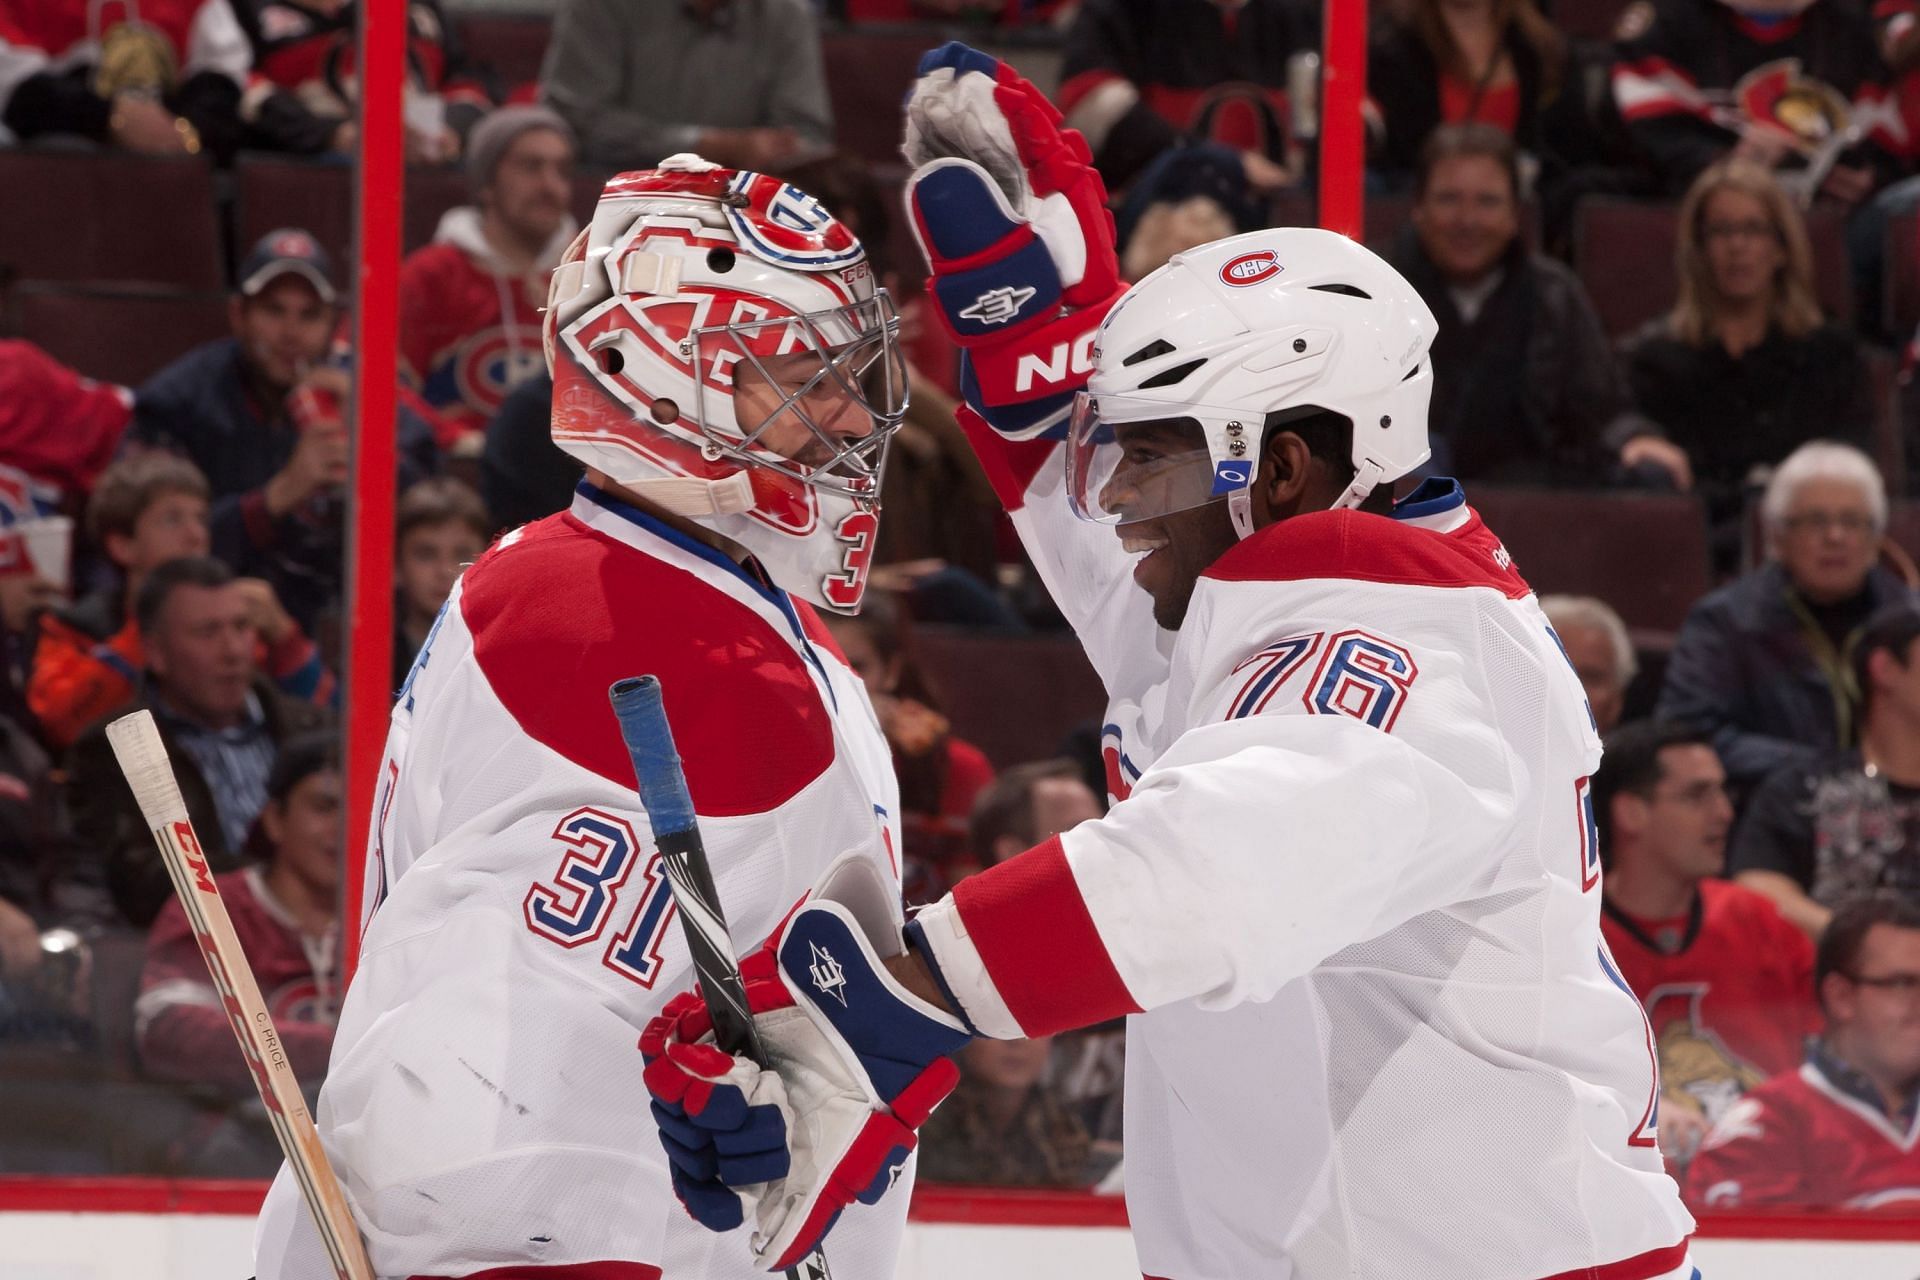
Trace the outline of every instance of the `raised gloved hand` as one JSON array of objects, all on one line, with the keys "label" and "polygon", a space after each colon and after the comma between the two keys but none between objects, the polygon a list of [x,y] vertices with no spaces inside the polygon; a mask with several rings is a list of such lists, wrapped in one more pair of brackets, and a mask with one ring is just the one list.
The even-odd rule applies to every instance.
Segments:
[{"label": "raised gloved hand", "polygon": [[816,1247],[848,1204],[875,1204],[893,1184],[917,1140],[914,1132],[959,1080],[952,1055],[971,1037],[958,1020],[911,995],[887,974],[882,959],[904,949],[896,897],[872,863],[858,857],[837,861],[814,892],[741,968],[755,1025],[770,1062],[766,1069],[716,1048],[706,1007],[695,993],[679,994],[643,1031],[644,1076],[679,1198],[692,1216],[710,1229],[726,1232],[753,1218],[752,1248],[757,1264],[774,1271],[792,1266]]},{"label": "raised gloved hand", "polygon": [[914,233],[933,274],[929,286],[937,319],[963,350],[962,389],[967,402],[998,431],[1015,439],[1060,433],[1075,393],[1090,373],[1092,341],[1101,321],[1122,292],[1106,190],[1080,133],[1061,127],[1061,115],[1036,88],[1006,64],[954,41],[924,56],[906,107],[905,156],[914,169],[905,188]]}]

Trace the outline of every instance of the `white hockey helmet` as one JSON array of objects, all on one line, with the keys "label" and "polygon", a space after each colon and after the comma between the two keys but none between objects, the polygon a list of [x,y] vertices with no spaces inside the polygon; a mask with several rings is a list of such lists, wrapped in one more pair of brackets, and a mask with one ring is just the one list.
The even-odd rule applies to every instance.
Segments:
[{"label": "white hockey helmet", "polygon": [[544,339],[554,386],[551,433],[560,449],[657,504],[740,543],[759,559],[777,584],[836,613],[857,610],[873,553],[885,456],[907,405],[907,375],[891,300],[876,284],[860,241],[809,196],[776,177],[726,169],[691,155],[676,155],[651,170],[621,174],[606,184],[590,224],[568,249],[550,284]]},{"label": "white hockey helmet", "polygon": [[[1253,532],[1249,495],[1269,414],[1325,410],[1351,421],[1354,479],[1335,506],[1356,507],[1375,487],[1409,474],[1429,459],[1428,410],[1433,378],[1428,351],[1438,329],[1434,317],[1413,287],[1379,256],[1343,235],[1315,228],[1277,228],[1226,238],[1179,254],[1135,285],[1107,316],[1095,340],[1091,379],[1074,403],[1068,454],[1070,499],[1082,518],[1120,525],[1224,499],[1240,538]],[[1136,466],[1124,485],[1110,487],[1123,452],[1111,446],[1117,426],[1148,422],[1195,423],[1204,447],[1156,461],[1157,475],[1144,484]]]}]

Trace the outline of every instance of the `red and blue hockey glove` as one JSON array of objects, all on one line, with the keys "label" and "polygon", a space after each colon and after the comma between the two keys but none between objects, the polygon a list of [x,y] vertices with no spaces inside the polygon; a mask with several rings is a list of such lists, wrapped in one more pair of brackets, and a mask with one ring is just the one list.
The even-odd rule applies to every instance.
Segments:
[{"label": "red and blue hockey glove", "polygon": [[887,975],[882,958],[903,950],[900,922],[885,881],[866,859],[842,859],[767,944],[741,964],[750,1007],[770,1064],[767,1070],[715,1048],[703,1006],[691,993],[676,997],[643,1031],[644,1073],[679,1197],[697,1221],[720,1232],[752,1219],[755,1262],[770,1270],[784,1270],[812,1251],[851,1203],[874,1204],[890,1189],[917,1142],[915,1131],[959,1080],[951,1056],[972,1037],[958,1020],[914,997]]},{"label": "red and blue hockey glove", "polygon": [[1091,346],[1099,324],[1121,293],[1113,219],[1083,136],[1061,126],[1061,115],[1037,89],[1006,64],[954,41],[924,56],[907,104],[904,154],[914,169],[905,188],[914,233],[932,273],[929,288],[937,318],[963,351],[962,389],[967,402],[996,430],[1015,439],[1062,434],[1074,392],[1084,385],[1091,368]]}]

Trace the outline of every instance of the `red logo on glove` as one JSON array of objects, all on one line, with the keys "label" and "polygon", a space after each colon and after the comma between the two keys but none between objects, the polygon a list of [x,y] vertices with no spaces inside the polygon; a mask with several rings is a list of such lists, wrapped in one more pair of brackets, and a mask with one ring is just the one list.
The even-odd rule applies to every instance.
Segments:
[{"label": "red logo on glove", "polygon": [[1242,255],[1228,262],[1221,268],[1220,277],[1224,284],[1236,287],[1245,287],[1261,283],[1280,272],[1283,268],[1277,263],[1277,254],[1270,250],[1262,250]]}]

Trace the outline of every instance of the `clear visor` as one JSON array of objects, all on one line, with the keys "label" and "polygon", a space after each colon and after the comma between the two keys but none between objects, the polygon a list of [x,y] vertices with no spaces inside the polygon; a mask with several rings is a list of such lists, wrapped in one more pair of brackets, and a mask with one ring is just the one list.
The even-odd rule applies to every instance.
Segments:
[{"label": "clear visor", "polygon": [[1120,396],[1094,396],[1082,391],[1075,399],[1068,440],[1068,494],[1073,511],[1082,519],[1104,524],[1125,525],[1152,520],[1220,500],[1249,483],[1251,465],[1241,461],[1215,462],[1208,448],[1205,426],[1195,417],[1167,417],[1167,403]]},{"label": "clear visor", "polygon": [[[710,424],[712,416],[697,406],[695,416],[712,453],[769,467],[804,483],[858,497],[873,497],[878,492],[888,442],[902,421],[908,402],[906,361],[898,342],[899,320],[884,289],[870,298],[829,311],[701,328],[691,333],[693,366],[730,380],[736,434]],[[725,386],[708,386],[702,378],[701,397],[727,393]]]}]

